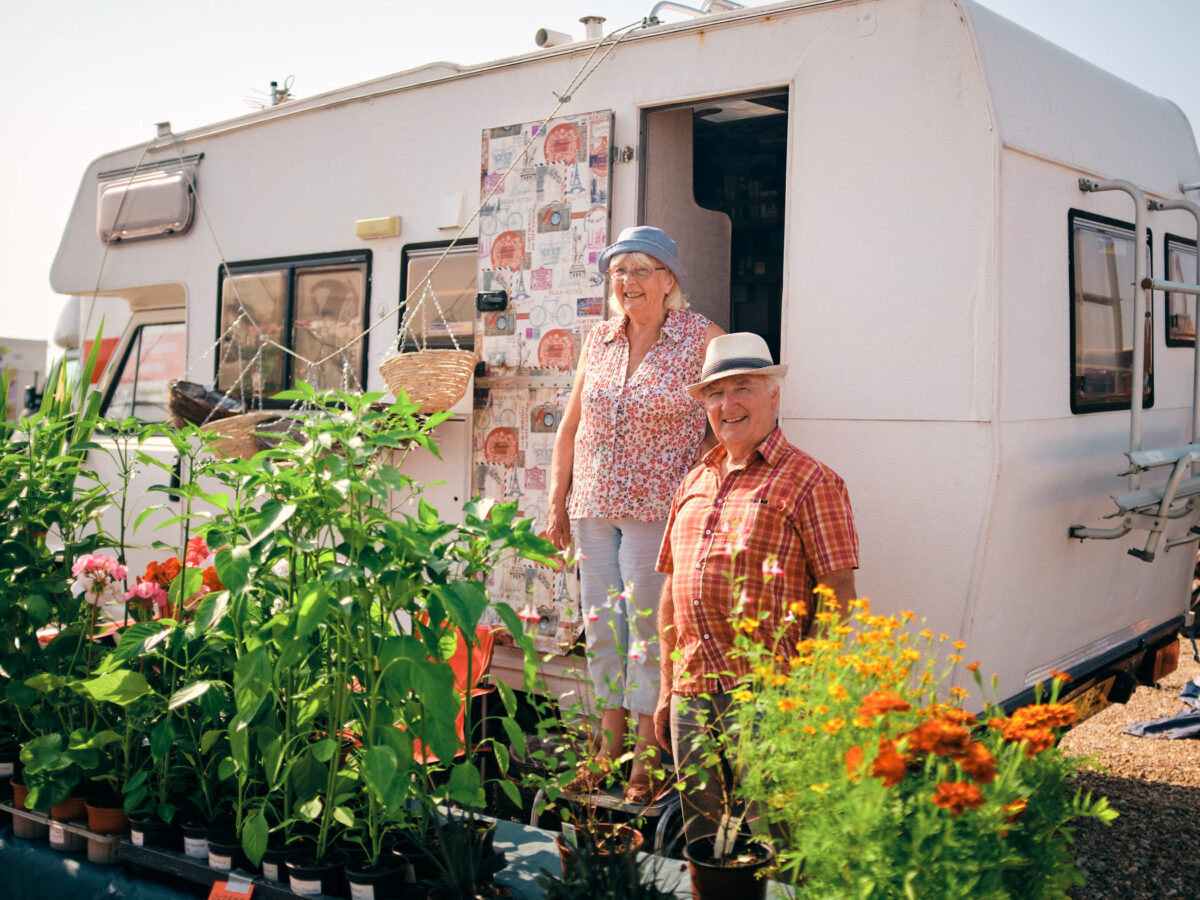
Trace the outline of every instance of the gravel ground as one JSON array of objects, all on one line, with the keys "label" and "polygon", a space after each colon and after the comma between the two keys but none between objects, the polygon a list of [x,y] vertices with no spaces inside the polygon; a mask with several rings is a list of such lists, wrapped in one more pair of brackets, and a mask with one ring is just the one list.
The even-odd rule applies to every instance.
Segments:
[{"label": "gravel ground", "polygon": [[1200,745],[1200,740],[1167,740],[1136,737],[1122,733],[1129,724],[1178,713],[1184,706],[1178,696],[1185,682],[1200,675],[1200,665],[1193,661],[1191,643],[1185,640],[1180,645],[1179,668],[1154,687],[1138,687],[1128,703],[1110,706],[1067,733],[1060,745],[1070,755],[1094,755],[1105,771],[1084,773],[1079,780],[1082,788],[1107,797],[1120,816],[1109,828],[1088,819],[1076,831],[1075,858],[1088,883],[1071,894],[1077,900],[1142,900],[1146,898],[1200,898]]}]

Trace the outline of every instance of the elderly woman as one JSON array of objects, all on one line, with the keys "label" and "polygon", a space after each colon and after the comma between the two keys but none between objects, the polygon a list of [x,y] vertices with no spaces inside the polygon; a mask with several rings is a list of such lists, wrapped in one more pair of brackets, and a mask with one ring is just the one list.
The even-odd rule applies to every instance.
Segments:
[{"label": "elderly woman", "polygon": [[578,790],[612,769],[624,746],[631,712],[636,720],[635,756],[625,796],[630,803],[650,803],[658,789],[649,774],[657,765],[653,718],[659,687],[656,610],[663,578],[654,568],[673,494],[690,467],[708,445],[704,407],[687,393],[686,386],[698,380],[707,344],[723,329],[689,310],[678,281],[686,272],[677,257],[676,243],[660,228],[641,226],[626,229],[600,255],[599,268],[611,283],[610,306],[615,315],[594,328],[586,339],[567,408],[555,440],[551,472],[547,535],[562,550],[574,540],[581,572],[581,601],[587,621],[588,674],[601,709],[601,738],[594,765],[581,767],[573,786]]}]

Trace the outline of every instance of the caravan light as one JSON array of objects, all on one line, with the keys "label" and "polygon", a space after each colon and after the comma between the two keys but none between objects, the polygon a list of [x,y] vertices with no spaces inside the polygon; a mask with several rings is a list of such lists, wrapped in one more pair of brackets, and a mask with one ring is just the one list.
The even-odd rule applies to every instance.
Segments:
[{"label": "caravan light", "polygon": [[400,233],[400,216],[395,216],[356,220],[355,225],[355,233],[358,238],[365,240],[372,239],[398,237]]}]

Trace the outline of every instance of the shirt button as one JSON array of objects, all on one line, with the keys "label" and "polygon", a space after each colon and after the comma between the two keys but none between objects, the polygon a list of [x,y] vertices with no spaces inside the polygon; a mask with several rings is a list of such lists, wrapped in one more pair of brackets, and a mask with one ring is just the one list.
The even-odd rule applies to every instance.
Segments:
[{"label": "shirt button", "polygon": [[693,602],[694,606],[698,606],[699,604],[699,600],[694,600]]},{"label": "shirt button", "polygon": [[723,501],[723,500],[719,498],[715,500],[715,504],[718,505],[720,505]]},{"label": "shirt button", "polygon": [[704,533],[706,534],[704,535],[710,535],[711,533],[711,529],[706,529]]},{"label": "shirt button", "polygon": [[706,640],[710,639],[710,635],[708,634],[704,634],[703,638]]},{"label": "shirt button", "polygon": [[696,567],[698,570],[702,568],[702,562],[697,562]]}]

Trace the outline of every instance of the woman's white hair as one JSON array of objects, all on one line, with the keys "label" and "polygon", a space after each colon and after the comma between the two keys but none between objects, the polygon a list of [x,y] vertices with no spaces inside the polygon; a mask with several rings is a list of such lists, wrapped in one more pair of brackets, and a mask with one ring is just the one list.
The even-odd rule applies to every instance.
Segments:
[{"label": "woman's white hair", "polygon": [[[660,260],[648,254],[641,252],[632,252],[614,256],[609,262],[609,272],[618,267],[634,268],[641,267],[653,268],[662,264]],[[689,303],[680,288],[678,279],[672,271],[673,286],[665,297],[663,302],[664,308],[668,311],[676,309],[689,309]],[[609,300],[610,309],[619,316],[625,316],[625,311],[616,294],[615,290],[611,290]]]}]

